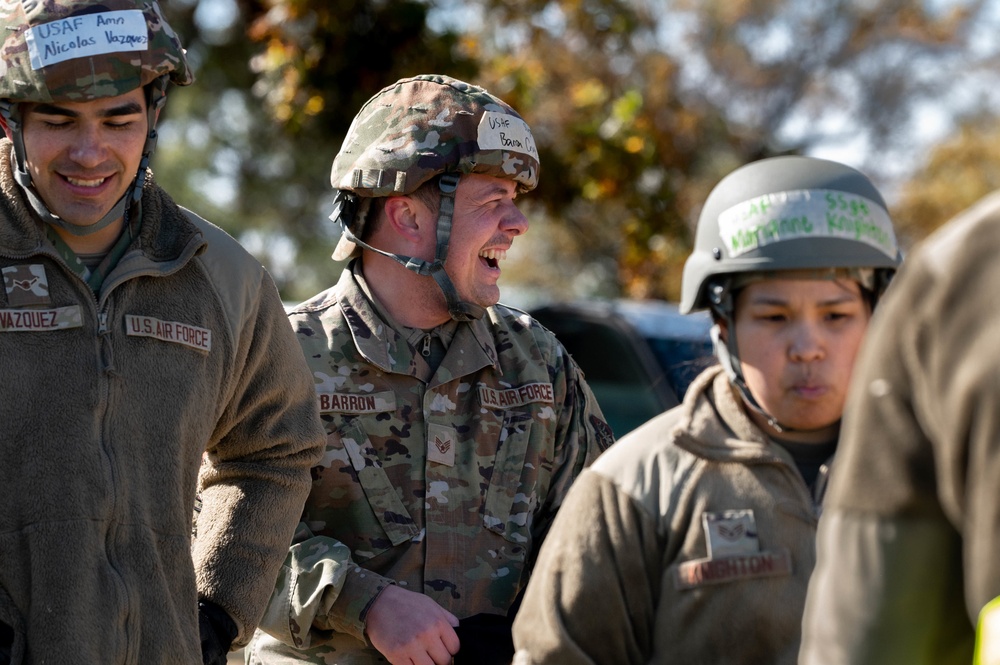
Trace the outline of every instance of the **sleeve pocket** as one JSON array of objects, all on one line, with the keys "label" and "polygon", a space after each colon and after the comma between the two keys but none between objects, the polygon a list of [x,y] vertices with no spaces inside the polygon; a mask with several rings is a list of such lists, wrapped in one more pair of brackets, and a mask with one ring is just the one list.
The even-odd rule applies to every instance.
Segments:
[{"label": "sleeve pocket", "polygon": [[404,543],[417,535],[418,530],[383,468],[376,452],[360,424],[356,422],[346,423],[341,432],[341,440],[364,491],[367,499],[381,526],[394,546]]},{"label": "sleeve pocket", "polygon": [[486,528],[502,536],[510,542],[525,546],[530,544],[531,517],[538,500],[533,489],[539,470],[529,467],[526,460],[533,418],[531,412],[510,410],[505,413],[491,479],[485,500],[483,520]]}]

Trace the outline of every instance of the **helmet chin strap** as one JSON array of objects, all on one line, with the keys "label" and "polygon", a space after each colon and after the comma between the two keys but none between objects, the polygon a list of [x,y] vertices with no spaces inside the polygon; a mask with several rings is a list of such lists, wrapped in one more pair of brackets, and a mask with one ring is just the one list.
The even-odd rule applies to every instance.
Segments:
[{"label": "helmet chin strap", "polygon": [[155,127],[158,111],[164,105],[169,76],[165,74],[149,84],[147,91],[147,121],[148,131],[136,175],[130,187],[108,212],[96,223],[84,226],[73,224],[52,213],[33,187],[32,179],[28,170],[20,109],[18,104],[5,100],[0,105],[0,110],[10,130],[15,160],[13,172],[16,181],[25,193],[29,204],[42,221],[59,228],[74,236],[85,237],[93,234],[124,218],[128,210],[132,213],[127,217],[132,220],[141,218],[141,204],[142,192],[151,155],[155,149],[158,137]]},{"label": "helmet chin strap", "polygon": [[462,323],[480,319],[486,314],[486,309],[474,303],[461,300],[456,288],[445,270],[444,264],[447,254],[453,220],[455,194],[460,176],[452,173],[446,173],[439,177],[440,200],[436,234],[435,259],[431,262],[417,258],[387,252],[371,246],[357,238],[351,231],[343,216],[340,216],[342,229],[350,241],[357,245],[393,260],[419,275],[432,277],[444,295],[451,318]]}]

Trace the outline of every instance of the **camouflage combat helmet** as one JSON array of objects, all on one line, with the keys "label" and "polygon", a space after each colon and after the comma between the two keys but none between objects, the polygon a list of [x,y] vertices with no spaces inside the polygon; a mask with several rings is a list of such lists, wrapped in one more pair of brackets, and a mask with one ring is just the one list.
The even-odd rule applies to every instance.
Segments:
[{"label": "camouflage combat helmet", "polygon": [[710,308],[716,318],[726,321],[728,332],[726,343],[720,343],[718,327],[713,330],[718,358],[749,405],[766,415],[774,428],[788,430],[763,411],[745,384],[736,341],[733,305],[736,292],[750,280],[773,277],[783,271],[811,271],[820,276],[847,277],[858,281],[876,303],[899,265],[901,256],[887,207],[880,193],[866,176],[851,167],[828,160],[796,156],[763,159],[736,169],[717,184],[704,204],[697,226],[694,250],[683,267],[681,313]]},{"label": "camouflage combat helmet", "polygon": [[[155,0],[0,0],[0,32],[5,38],[0,47],[0,111],[12,133],[16,165],[15,174],[33,207],[44,220],[77,235],[89,235],[123,216],[130,203],[140,198],[146,169],[156,141],[155,123],[157,112],[164,102],[167,82],[185,86],[194,80],[179,39],[165,20]],[[26,162],[18,104],[26,102],[43,103],[80,102],[122,95],[138,88],[147,89],[148,134],[137,176],[129,192],[96,224],[86,227],[75,226],[51,214],[32,188]]]},{"label": "camouflage combat helmet", "polygon": [[[464,320],[481,317],[485,311],[476,304],[461,302],[444,268],[451,228],[455,190],[461,174],[482,174],[516,181],[522,193],[535,188],[539,173],[538,155],[529,126],[508,104],[481,88],[444,75],[423,75],[400,80],[380,91],[365,104],[355,118],[332,167],[331,182],[336,191],[332,219],[340,223],[343,233],[333,256],[337,260],[347,259],[361,246],[394,259],[415,272],[434,277],[444,293],[453,318]],[[437,176],[441,197],[437,229],[437,245],[434,262],[383,252],[359,240],[371,198],[410,194]]]}]

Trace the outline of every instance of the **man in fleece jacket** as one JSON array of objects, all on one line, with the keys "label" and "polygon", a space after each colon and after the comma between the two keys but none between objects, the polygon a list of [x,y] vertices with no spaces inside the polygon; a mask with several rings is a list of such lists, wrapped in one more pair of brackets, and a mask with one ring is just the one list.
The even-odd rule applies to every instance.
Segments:
[{"label": "man in fleece jacket", "polygon": [[[224,663],[228,649],[249,639],[261,615],[309,488],[309,469],[319,458],[322,435],[310,377],[273,283],[261,266],[224,232],[177,205],[154,182],[147,167],[156,139],[155,125],[169,82],[184,86],[193,80],[183,49],[154,0],[0,1],[0,120],[6,136],[0,146],[0,368],[0,663]],[[190,525],[197,490],[203,503],[193,546]]]}]

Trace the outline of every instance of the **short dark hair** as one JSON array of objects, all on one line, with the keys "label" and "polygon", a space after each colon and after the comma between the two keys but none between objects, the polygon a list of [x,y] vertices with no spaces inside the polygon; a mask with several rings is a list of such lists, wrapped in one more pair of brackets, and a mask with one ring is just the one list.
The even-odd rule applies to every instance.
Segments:
[{"label": "short dark hair", "polygon": [[[440,202],[439,176],[430,179],[421,185],[413,192],[408,195],[416,199],[426,206],[434,216],[438,214]],[[386,201],[388,197],[372,198],[366,215],[366,219],[362,233],[361,240],[367,242],[375,231],[381,224]]]}]

